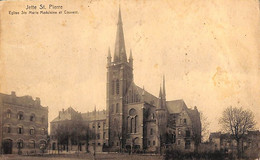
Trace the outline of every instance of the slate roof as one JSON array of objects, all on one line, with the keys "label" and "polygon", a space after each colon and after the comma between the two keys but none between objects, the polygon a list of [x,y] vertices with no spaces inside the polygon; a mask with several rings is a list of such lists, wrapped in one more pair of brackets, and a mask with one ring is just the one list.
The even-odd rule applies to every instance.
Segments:
[{"label": "slate roof", "polygon": [[104,110],[100,111],[95,111],[84,113],[82,113],[82,116],[83,120],[87,121],[102,120],[106,120],[106,111]]},{"label": "slate roof", "polygon": [[60,111],[58,116],[50,122],[55,122],[68,120],[72,120],[74,116],[78,115],[80,114],[71,107],[69,107],[69,108],[63,111]]},{"label": "slate roof", "polygon": [[171,114],[180,113],[183,109],[187,109],[187,107],[185,103],[181,98],[180,100],[166,101],[166,105],[169,113]]}]

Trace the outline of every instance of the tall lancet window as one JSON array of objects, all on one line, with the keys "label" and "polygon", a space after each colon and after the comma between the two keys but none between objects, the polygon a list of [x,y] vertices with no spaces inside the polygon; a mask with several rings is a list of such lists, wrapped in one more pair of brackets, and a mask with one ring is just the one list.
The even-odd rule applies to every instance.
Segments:
[{"label": "tall lancet window", "polygon": [[129,129],[129,132],[132,133],[137,133],[137,120],[138,122],[137,117],[137,111],[136,110],[132,108],[131,110],[130,108],[128,120],[129,127],[128,125]]},{"label": "tall lancet window", "polygon": [[113,96],[114,94],[115,86],[114,82],[115,83],[113,79],[112,82],[111,86],[112,94]]},{"label": "tall lancet window", "polygon": [[119,80],[117,78],[116,83],[116,93],[119,94],[119,86],[120,88],[119,84]]}]

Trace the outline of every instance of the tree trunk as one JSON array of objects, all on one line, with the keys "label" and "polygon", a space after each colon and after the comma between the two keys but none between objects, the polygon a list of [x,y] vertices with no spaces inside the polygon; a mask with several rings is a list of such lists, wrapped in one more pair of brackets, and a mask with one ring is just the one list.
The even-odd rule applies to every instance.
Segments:
[{"label": "tree trunk", "polygon": [[240,150],[240,139],[236,139],[237,143],[237,156],[239,159],[241,155]]}]

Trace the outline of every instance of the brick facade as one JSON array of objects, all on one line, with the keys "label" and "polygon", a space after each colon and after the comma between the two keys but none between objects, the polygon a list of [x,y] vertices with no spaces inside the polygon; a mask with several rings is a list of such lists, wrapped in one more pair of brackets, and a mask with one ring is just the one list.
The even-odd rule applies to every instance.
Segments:
[{"label": "brick facade", "polygon": [[17,97],[13,91],[11,95],[0,94],[0,100],[1,128],[0,126],[1,131],[0,144],[1,152],[5,154],[18,153],[18,152],[22,154],[39,153],[41,152],[40,148],[45,148],[47,143],[48,127],[48,107],[41,106],[39,97],[34,100],[33,101],[32,97],[28,96]]}]

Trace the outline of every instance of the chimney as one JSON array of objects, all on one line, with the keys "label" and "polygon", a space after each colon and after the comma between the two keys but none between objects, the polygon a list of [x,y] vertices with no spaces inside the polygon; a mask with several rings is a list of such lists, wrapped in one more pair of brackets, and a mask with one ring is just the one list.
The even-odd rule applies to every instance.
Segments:
[{"label": "chimney", "polygon": [[41,98],[37,97],[36,96],[35,103],[37,106],[41,104],[40,99]]},{"label": "chimney", "polygon": [[11,96],[16,97],[16,95],[15,91],[11,91]]}]

